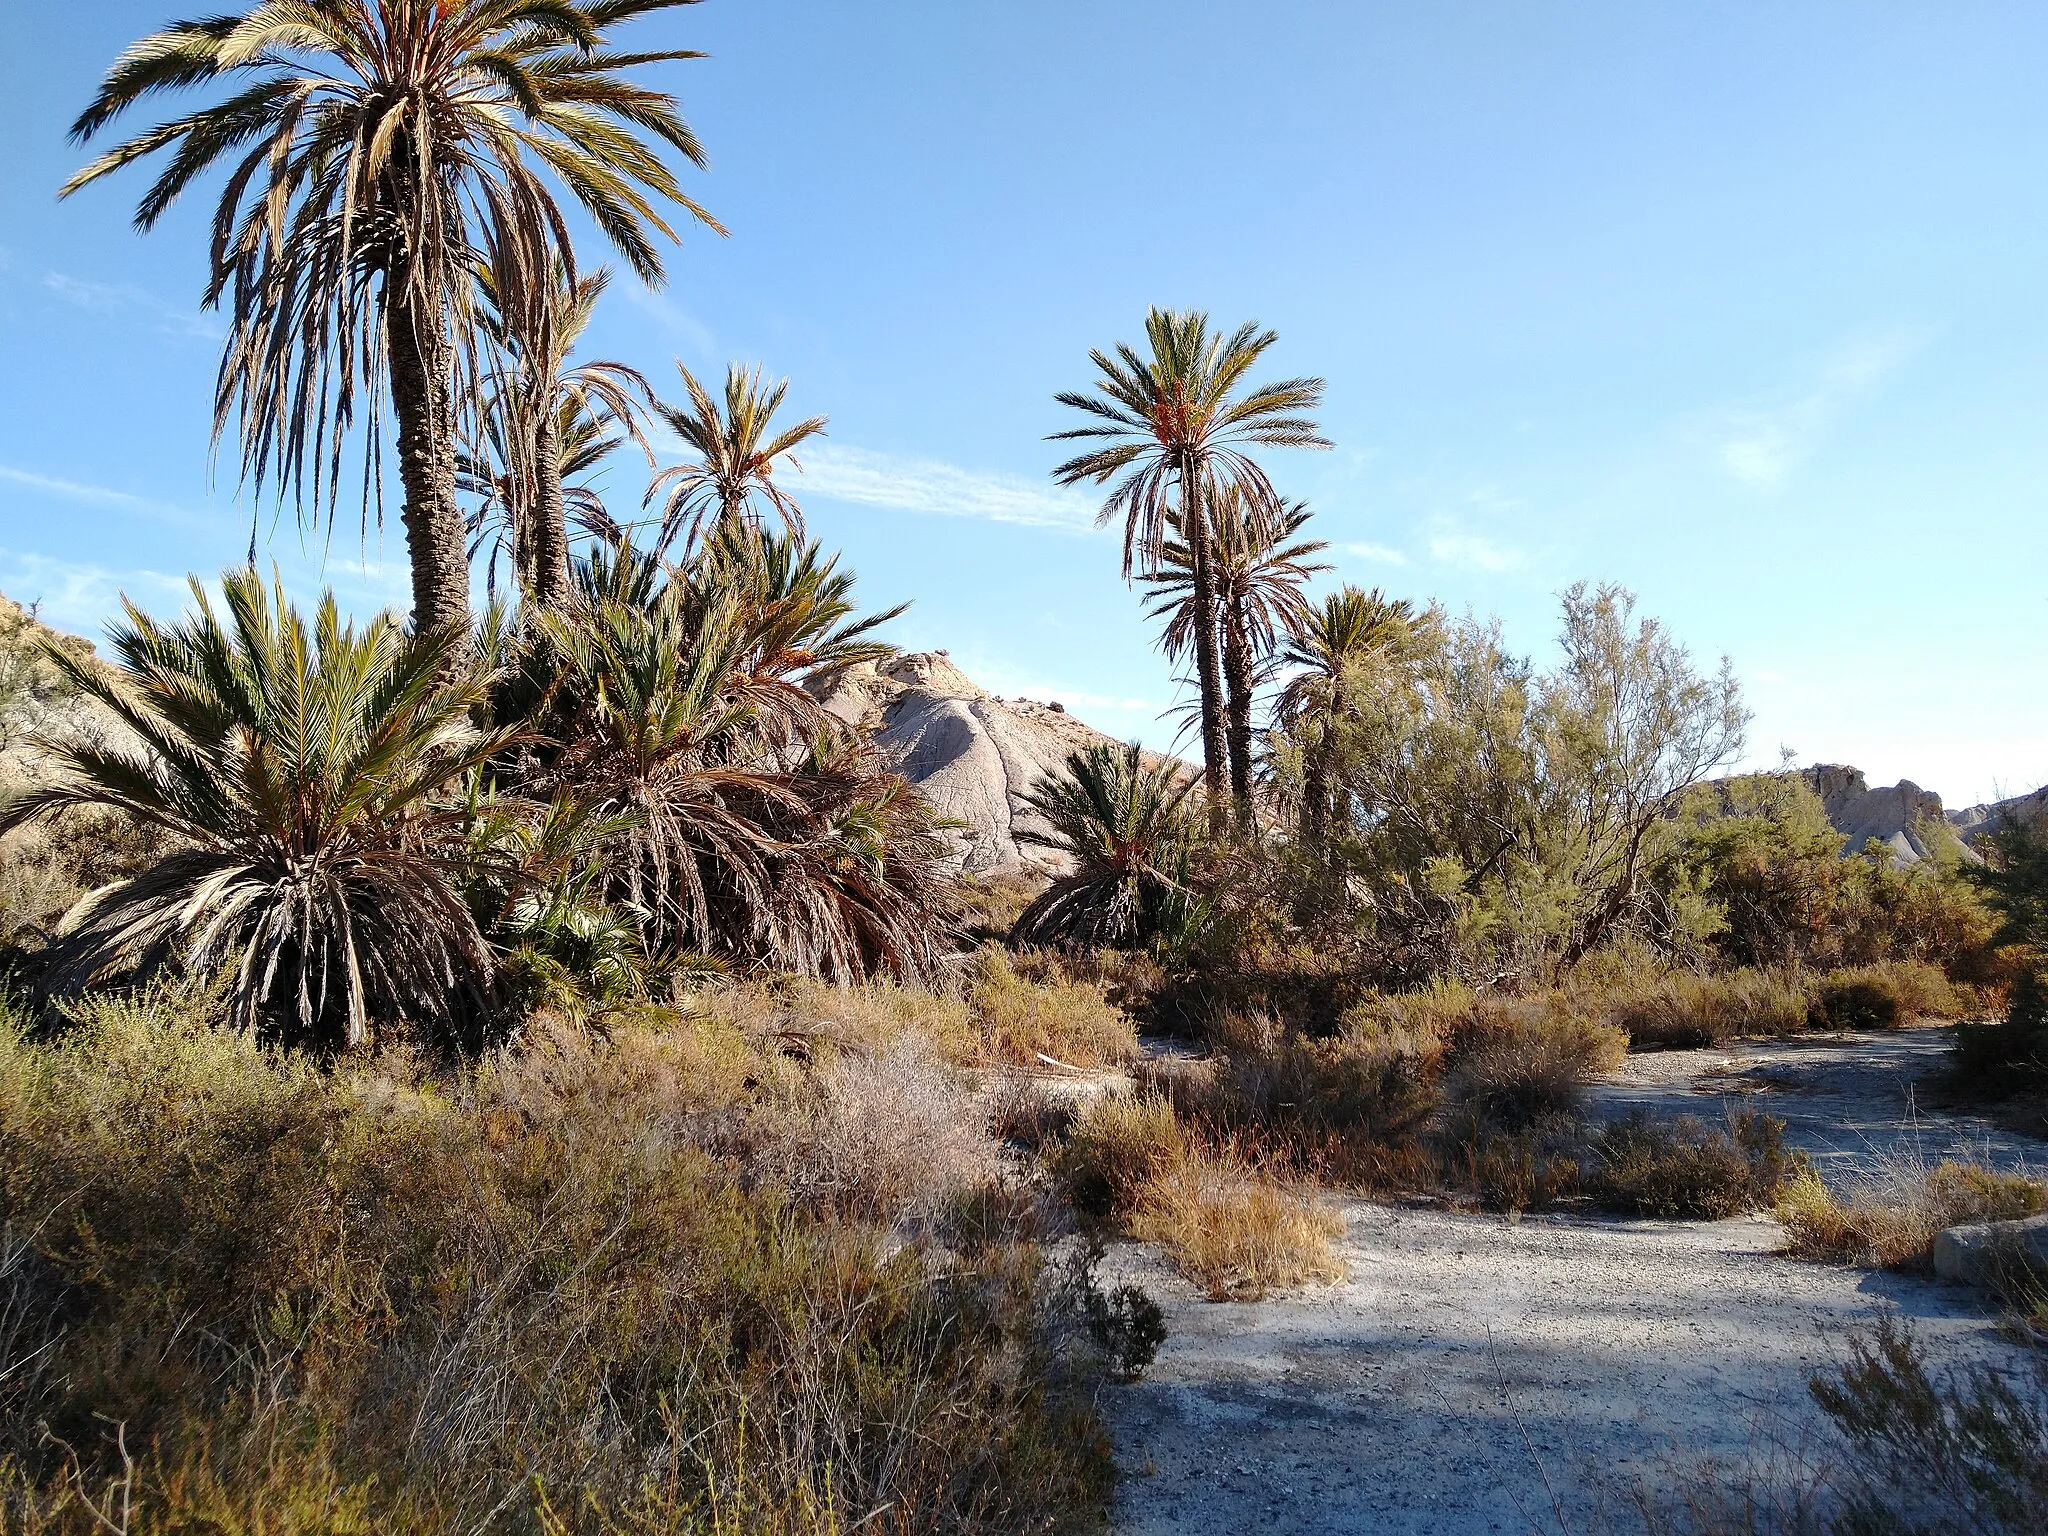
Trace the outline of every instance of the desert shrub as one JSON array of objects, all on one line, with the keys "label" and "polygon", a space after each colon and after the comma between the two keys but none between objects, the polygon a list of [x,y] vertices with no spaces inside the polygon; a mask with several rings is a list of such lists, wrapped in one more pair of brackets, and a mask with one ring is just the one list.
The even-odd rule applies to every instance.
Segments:
[{"label": "desert shrub", "polygon": [[1914,1158],[1901,1157],[1838,1197],[1810,1168],[1797,1171],[1786,1181],[1776,1203],[1776,1214],[1786,1230],[1789,1250],[1800,1257],[1894,1268],[1925,1268],[1930,1261],[1934,1238],[1944,1227],[1975,1222],[2011,1219],[2048,1211],[2048,1184],[1978,1165],[1949,1160],[1928,1167]]},{"label": "desert shrub", "polygon": [[1021,873],[1007,873],[983,877],[965,876],[961,882],[960,898],[962,904],[961,925],[967,936],[975,942],[1001,941],[1007,938],[1022,913],[1045,887],[1046,879]]},{"label": "desert shrub", "polygon": [[1438,1167],[1448,1184],[1486,1210],[1507,1213],[1546,1209],[1580,1195],[1582,1186],[1583,1128],[1571,1115],[1550,1115],[1506,1129],[1471,1103],[1450,1114],[1435,1136]]},{"label": "desert shrub", "polygon": [[1495,1125],[1512,1130],[1577,1109],[1585,1082],[1620,1064],[1628,1042],[1622,1030],[1589,1019],[1556,996],[1527,1002],[1496,1004],[1473,1012],[1459,1027],[1449,1046],[1447,1090],[1451,1102],[1469,1107]]},{"label": "desert shrub", "polygon": [[871,1054],[888,1050],[908,1038],[924,1042],[945,1059],[957,1065],[977,1065],[984,1059],[982,1038],[963,999],[946,994],[882,981],[834,986],[811,977],[785,976],[722,987],[698,996],[693,1005],[706,1015],[727,1021],[749,1038],[803,1060],[839,1049]]},{"label": "desert shrub", "polygon": [[[0,1180],[11,1222],[0,1282],[0,1456],[7,1463],[9,1528],[69,1534],[95,1527],[84,1500],[124,1486],[136,1529],[361,1531],[839,1529],[886,1504],[901,1530],[1019,1531],[1088,1522],[1107,1490],[1108,1450],[1088,1400],[1109,1351],[1091,1330],[1111,1303],[1038,1244],[1029,1201],[982,1200],[981,1239],[940,1252],[889,1218],[929,1203],[921,1192],[818,1184],[743,1129],[784,1112],[754,1095],[815,1095],[803,1133],[846,1138],[823,1162],[911,1164],[882,1142],[906,1107],[880,1076],[834,1077],[852,1054],[815,1066],[763,1054],[729,1021],[645,1018],[598,1038],[565,1032],[460,1069],[430,1069],[400,1054],[316,1067],[210,1025],[161,995],[89,1009],[54,1043],[0,1027]],[[63,1320],[63,1332],[38,1337],[8,1323],[27,1315]]]},{"label": "desert shrub", "polygon": [[1848,1030],[1889,1028],[1922,1017],[1953,1017],[1970,1009],[1976,998],[1954,985],[1938,967],[1919,960],[1891,960],[1834,970],[1822,977],[1812,1010],[1811,1023],[1816,1027]]},{"label": "desert shrub", "polygon": [[1215,1301],[1259,1300],[1274,1289],[1342,1280],[1345,1272],[1329,1243],[1343,1232],[1343,1221],[1313,1196],[1257,1174],[1237,1158],[1201,1153],[1167,1167],[1141,1185],[1127,1222],[1132,1237],[1160,1244],[1176,1267]]},{"label": "desert shrub", "polygon": [[1641,1216],[1714,1220],[1769,1207],[1799,1163],[1782,1148],[1783,1122],[1752,1111],[1732,1116],[1726,1130],[1707,1126],[1693,1116],[1683,1116],[1668,1124],[1653,1122],[1640,1110],[1604,1128],[1591,1143],[1598,1162],[1592,1190],[1598,1199],[1613,1209]]},{"label": "desert shrub", "polygon": [[1111,1375],[1121,1380],[1133,1380],[1151,1365],[1167,1335],[1163,1308],[1140,1288],[1126,1283],[1106,1293],[1092,1290],[1087,1295],[1087,1319],[1090,1332],[1102,1352]]},{"label": "desert shrub", "polygon": [[1341,1278],[1342,1269],[1329,1245],[1343,1225],[1310,1194],[1259,1169],[1237,1144],[1201,1135],[1177,1118],[1171,1104],[1161,1096],[1105,1095],[1082,1116],[1050,1162],[1076,1210],[1088,1218],[1118,1222],[1132,1237],[1161,1245],[1168,1260],[1216,1300],[1256,1300],[1273,1288]]},{"label": "desert shrub", "polygon": [[1164,1097],[1108,1094],[1101,1097],[1083,1114],[1055,1155],[1052,1168],[1078,1212],[1102,1219],[1133,1210],[1145,1185],[1193,1158],[1195,1142]]},{"label": "desert shrub", "polygon": [[1887,1316],[1880,1319],[1873,1337],[1851,1338],[1849,1362],[1812,1380],[1811,1395],[1843,1434],[1850,1448],[1847,1469],[1833,1480],[1844,1498],[1833,1528],[1850,1536],[2016,1536],[2041,1529],[2041,1511],[2048,1506],[2048,1393],[2041,1378],[2016,1378],[1987,1365],[1973,1364],[1937,1374],[1907,1325]]},{"label": "desert shrub", "polygon": [[1807,974],[1788,968],[1770,969],[1743,968],[1717,973],[1669,972],[1642,984],[1619,986],[1604,999],[1606,1019],[1626,1032],[1632,1047],[1653,1049],[1707,1046],[1733,1038],[1784,1035],[1806,1029],[1814,998],[1813,980]]},{"label": "desert shrub", "polygon": [[1003,1141],[1029,1152],[1039,1151],[1064,1138],[1080,1116],[1080,1107],[1073,1093],[1060,1093],[1045,1083],[1027,1076],[1009,1074],[998,1079],[989,1094],[989,1125],[992,1133]]},{"label": "desert shrub", "polygon": [[1137,1055],[1137,1035],[1129,1015],[1109,1001],[1102,984],[1052,975],[1043,979],[1026,979],[1000,945],[986,945],[974,955],[967,986],[967,1003],[980,1029],[987,1059],[1030,1066],[1046,1056],[1063,1065],[1095,1067],[1125,1064]]},{"label": "desert shrub", "polygon": [[2005,1017],[1995,1023],[1959,1025],[1950,1063],[1953,1079],[1966,1091],[1983,1098],[2003,1098],[2048,1086],[2048,984],[2038,970],[2028,969],[2014,983]]}]

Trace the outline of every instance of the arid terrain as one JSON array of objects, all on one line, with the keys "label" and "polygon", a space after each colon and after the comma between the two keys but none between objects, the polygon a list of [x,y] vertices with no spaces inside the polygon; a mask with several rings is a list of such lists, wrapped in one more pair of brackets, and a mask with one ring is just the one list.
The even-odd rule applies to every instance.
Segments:
[{"label": "arid terrain", "polygon": [[[1909,1321],[1935,1358],[2024,1362],[1979,1293],[1915,1276],[1810,1263],[1782,1255],[1782,1229],[1766,1215],[1711,1222],[1657,1222],[1559,1214],[1510,1218],[1344,1200],[1346,1282],[1247,1304],[1211,1304],[1141,1248],[1124,1247],[1113,1262],[1167,1303],[1171,1335],[1147,1379],[1114,1392],[1110,1412],[1124,1469],[1114,1527],[1120,1533],[1337,1532],[1435,1533],[1580,1532],[1635,1528],[1634,1495],[1698,1472],[1709,1459],[1736,1468],[1792,1452],[1824,1456],[1828,1435],[1805,1387],[1809,1373],[1841,1358],[1843,1337],[1889,1311]],[[1835,1184],[1881,1175],[1887,1160],[1966,1155],[2038,1173],[2048,1148],[1922,1104],[1916,1079],[1946,1043],[1947,1030],[1918,1029],[1638,1055],[1591,1094],[1593,1113],[1721,1114],[1724,1104],[1765,1107]]]}]

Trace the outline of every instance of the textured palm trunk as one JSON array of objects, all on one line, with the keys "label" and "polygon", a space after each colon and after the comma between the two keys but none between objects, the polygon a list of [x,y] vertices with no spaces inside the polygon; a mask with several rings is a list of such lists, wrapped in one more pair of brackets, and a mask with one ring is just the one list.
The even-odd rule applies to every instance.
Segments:
[{"label": "textured palm trunk", "polygon": [[1329,734],[1334,728],[1334,722],[1325,721],[1322,736],[1309,745],[1304,769],[1303,800],[1304,831],[1311,847],[1320,848],[1329,829]]},{"label": "textured palm trunk", "polygon": [[1225,776],[1227,749],[1221,681],[1217,649],[1217,611],[1215,575],[1209,546],[1206,508],[1203,503],[1200,466],[1191,454],[1183,457],[1180,474],[1182,524],[1188,544],[1193,577],[1194,631],[1204,753],[1204,781],[1210,835],[1220,837],[1226,830],[1227,803]]},{"label": "textured palm trunk", "polygon": [[1227,694],[1226,732],[1232,797],[1239,831],[1249,831],[1252,818],[1252,661],[1242,594],[1234,592],[1225,599],[1222,628],[1222,661]]},{"label": "textured palm trunk", "polygon": [[536,434],[531,512],[532,524],[532,568],[523,573],[531,600],[544,610],[560,612],[569,606],[572,592],[561,463],[559,417],[555,411],[543,408]]},{"label": "textured palm trunk", "polygon": [[466,534],[455,491],[455,423],[452,397],[451,352],[438,302],[425,314],[403,276],[392,276],[387,341],[392,402],[398,426],[399,469],[405,497],[403,515],[412,574],[414,627],[421,635],[466,628],[470,617]]}]

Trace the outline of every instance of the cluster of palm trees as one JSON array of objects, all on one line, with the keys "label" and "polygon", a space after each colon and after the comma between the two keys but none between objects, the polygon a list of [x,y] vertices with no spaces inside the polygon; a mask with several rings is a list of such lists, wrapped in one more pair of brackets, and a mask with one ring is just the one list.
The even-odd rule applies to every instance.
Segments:
[{"label": "cluster of palm trees", "polygon": [[[344,623],[329,597],[310,622],[250,568],[226,573],[220,611],[196,581],[187,617],[165,625],[132,608],[112,632],[113,673],[58,660],[126,729],[112,741],[51,740],[62,777],[0,809],[0,830],[85,805],[112,809],[165,835],[174,854],[138,878],[90,896],[47,956],[51,985],[83,986],[176,963],[225,976],[237,1016],[283,1037],[360,1045],[378,1022],[409,1020],[448,1038],[484,1039],[546,994],[585,1004],[644,994],[664,977],[755,965],[835,977],[930,975],[955,903],[944,841],[928,804],[815,701],[836,671],[889,653],[870,633],[901,610],[858,617],[848,574],[804,537],[801,509],[774,474],[825,421],[775,424],[788,387],[735,364],[720,398],[679,365],[686,403],[668,406],[633,368],[575,356],[609,274],[578,269],[560,187],[643,281],[656,285],[678,214],[718,230],[662,155],[704,162],[675,98],[633,80],[640,67],[698,57],[688,50],[624,51],[612,39],[625,23],[693,0],[269,0],[242,13],[173,24],[127,50],[73,130],[85,142],[160,93],[226,85],[225,97],[131,137],[78,172],[66,195],[147,157],[166,155],[136,214],[147,230],[202,172],[221,170],[207,297],[231,316],[216,393],[216,440],[236,425],[244,480],[317,520],[337,515],[347,453],[362,453],[363,516],[378,515],[386,408],[392,421],[412,582],[412,619]],[[694,456],[651,477],[639,523],[616,522],[588,478],[618,448],[650,449],[664,427]],[[472,614],[471,569],[481,559],[493,602]],[[495,601],[501,567],[519,594],[516,610]]]},{"label": "cluster of palm trees", "polygon": [[[1349,585],[1315,603],[1306,594],[1327,544],[1304,534],[1312,515],[1305,503],[1283,499],[1255,453],[1266,448],[1328,448],[1313,417],[1325,386],[1315,377],[1252,385],[1247,378],[1278,337],[1252,324],[1222,333],[1202,313],[1154,309],[1146,317],[1146,344],[1093,352],[1096,389],[1056,397],[1093,419],[1053,438],[1090,445],[1053,471],[1059,483],[1110,485],[1099,521],[1122,523],[1124,575],[1145,583],[1148,616],[1161,623],[1161,648],[1175,662],[1193,661],[1195,696],[1188,707],[1202,744],[1201,802],[1210,847],[1258,837],[1288,810],[1296,838],[1319,848],[1345,812],[1333,765],[1345,724],[1385,690],[1390,662],[1411,651],[1418,619],[1408,605]],[[1204,911],[1188,811],[1195,787],[1170,761],[1147,762],[1135,745],[1073,753],[1061,774],[1029,798],[1075,867],[1028,909],[1017,933],[1023,939],[1074,945],[1162,941],[1171,946]],[[1263,689],[1274,698],[1264,754],[1257,751],[1256,699]],[[1288,776],[1270,771],[1282,758],[1303,766]]]}]

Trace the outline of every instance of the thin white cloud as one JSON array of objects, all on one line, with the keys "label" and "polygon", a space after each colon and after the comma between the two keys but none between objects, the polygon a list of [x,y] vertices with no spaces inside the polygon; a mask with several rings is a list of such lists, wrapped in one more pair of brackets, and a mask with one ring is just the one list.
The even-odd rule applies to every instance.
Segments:
[{"label": "thin white cloud", "polygon": [[1516,569],[1525,561],[1523,553],[1480,536],[1467,533],[1446,533],[1433,536],[1429,542],[1430,556],[1440,563],[1463,566],[1497,574]]},{"label": "thin white cloud", "polygon": [[1345,552],[1360,559],[1399,566],[1407,566],[1412,562],[1404,552],[1387,545],[1371,542],[1353,542],[1343,545]]},{"label": "thin white cloud", "polygon": [[1740,482],[1765,489],[1778,484],[1802,461],[1825,428],[1855,401],[1869,394],[1927,343],[1932,333],[1921,330],[1902,330],[1850,340],[1823,357],[1803,391],[1775,405],[1735,408],[1722,413],[1717,424],[1716,456],[1723,471]]},{"label": "thin white cloud", "polygon": [[710,329],[666,295],[649,289],[637,282],[630,282],[620,289],[631,302],[654,319],[700,361],[711,359],[716,355],[716,343]]},{"label": "thin white cloud", "polygon": [[169,305],[143,289],[130,285],[110,285],[51,271],[43,276],[42,286],[63,301],[89,312],[112,316],[138,310],[152,317],[163,334],[219,341],[226,333],[220,324],[200,314]]},{"label": "thin white cloud", "polygon": [[0,463],[0,484],[10,484],[35,492],[65,500],[127,512],[187,527],[217,527],[221,520],[212,515],[119,490],[47,475]]},{"label": "thin white cloud", "polygon": [[808,448],[802,454],[801,490],[836,500],[927,514],[968,517],[1083,534],[1093,530],[1096,504],[1083,496],[1022,477],[969,470],[939,461],[826,444]]},{"label": "thin white cloud", "polygon": [[149,570],[115,572],[99,566],[59,560],[29,552],[0,548],[0,591],[26,606],[34,604],[41,620],[60,629],[95,635],[110,616],[117,612],[123,592],[142,602],[187,590],[184,579]]}]

